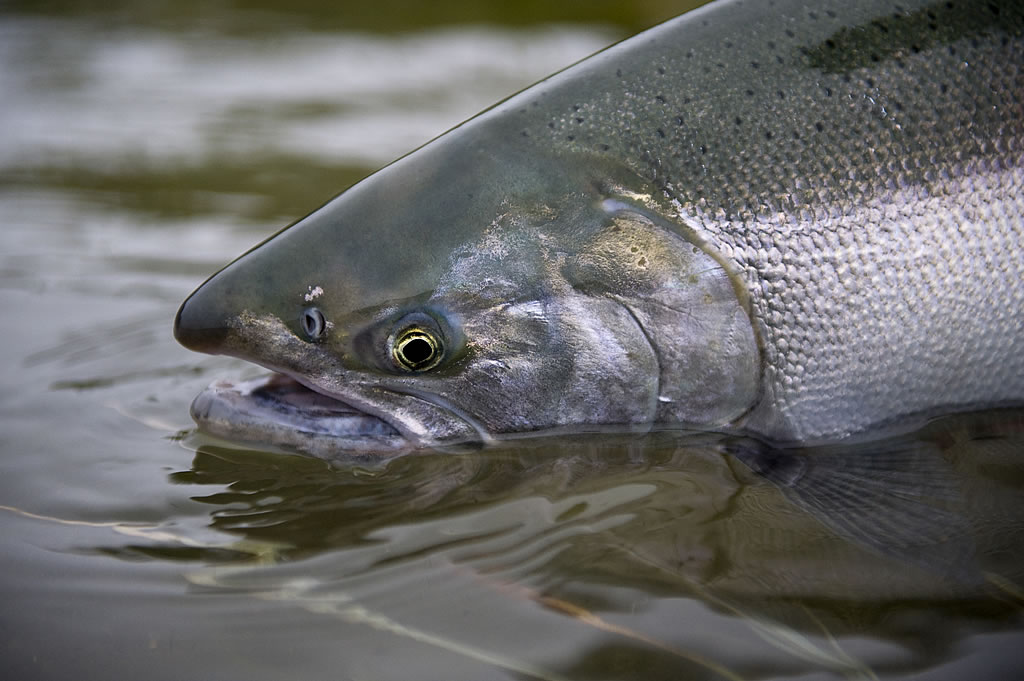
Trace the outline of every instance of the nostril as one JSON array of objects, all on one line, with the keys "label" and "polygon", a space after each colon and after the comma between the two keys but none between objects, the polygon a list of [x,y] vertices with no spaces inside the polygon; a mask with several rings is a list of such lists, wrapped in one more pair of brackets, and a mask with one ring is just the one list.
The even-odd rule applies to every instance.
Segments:
[{"label": "nostril", "polygon": [[318,308],[312,307],[303,311],[300,321],[304,332],[309,340],[314,342],[318,341],[324,336],[326,329],[326,321],[323,314]]}]

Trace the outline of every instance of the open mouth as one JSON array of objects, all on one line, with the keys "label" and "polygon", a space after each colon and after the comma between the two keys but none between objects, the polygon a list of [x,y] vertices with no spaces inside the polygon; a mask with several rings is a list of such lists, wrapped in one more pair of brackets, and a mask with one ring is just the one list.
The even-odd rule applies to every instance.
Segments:
[{"label": "open mouth", "polygon": [[223,380],[213,383],[196,397],[191,406],[191,415],[203,431],[226,439],[272,445],[330,459],[346,453],[392,452],[410,447],[409,442],[399,431],[382,419],[357,409],[346,403],[307,388],[291,377],[278,373],[236,383]]}]

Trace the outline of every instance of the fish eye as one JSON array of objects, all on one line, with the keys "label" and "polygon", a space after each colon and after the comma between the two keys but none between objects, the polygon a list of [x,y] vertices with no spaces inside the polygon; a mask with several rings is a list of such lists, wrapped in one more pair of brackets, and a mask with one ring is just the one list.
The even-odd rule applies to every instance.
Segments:
[{"label": "fish eye", "polygon": [[428,370],[436,366],[441,360],[443,353],[443,347],[439,338],[430,331],[416,326],[410,326],[395,334],[391,347],[391,355],[398,366],[407,370],[419,372]]},{"label": "fish eye", "polygon": [[319,341],[325,333],[327,324],[323,314],[318,308],[312,307],[303,311],[300,320],[302,328],[304,332],[310,341]]}]

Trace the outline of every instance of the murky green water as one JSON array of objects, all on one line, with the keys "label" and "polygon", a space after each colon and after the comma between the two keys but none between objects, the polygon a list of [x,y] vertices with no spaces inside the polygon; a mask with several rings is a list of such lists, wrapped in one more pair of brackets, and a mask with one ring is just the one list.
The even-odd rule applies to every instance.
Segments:
[{"label": "murky green water", "polygon": [[176,346],[170,334],[173,313],[185,295],[218,266],[370,171],[516,89],[634,30],[677,12],[671,3],[494,6],[385,3],[327,9],[315,2],[269,3],[113,3],[100,15],[79,2],[8,3],[0,20],[0,313],[4,353],[0,405],[0,665],[7,679],[517,679],[1010,678],[1024,660],[1024,416],[1004,413],[937,423],[911,439],[814,453],[811,465],[706,436],[593,437],[538,441],[485,453],[404,458],[378,470],[338,470],[312,459],[235,448],[195,433],[186,412],[193,395],[217,377],[260,373],[238,361],[194,355]]}]

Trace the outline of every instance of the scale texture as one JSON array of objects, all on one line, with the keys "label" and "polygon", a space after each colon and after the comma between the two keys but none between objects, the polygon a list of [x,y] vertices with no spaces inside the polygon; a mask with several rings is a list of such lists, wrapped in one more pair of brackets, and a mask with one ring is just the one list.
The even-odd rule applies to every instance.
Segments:
[{"label": "scale texture", "polygon": [[739,275],[748,291],[764,353],[765,373],[761,398],[745,420],[748,428],[782,440],[802,440],[843,435],[890,421],[892,415],[927,414],[939,406],[980,407],[1020,401],[1024,395],[1024,288],[1022,169],[1024,139],[1024,2],[957,2],[923,3],[901,2],[827,2],[717,3],[679,18],[611,50],[589,69],[591,88],[568,88],[580,98],[546,126],[558,145],[600,150],[632,160],[634,170],[660,187],[680,221]]}]

